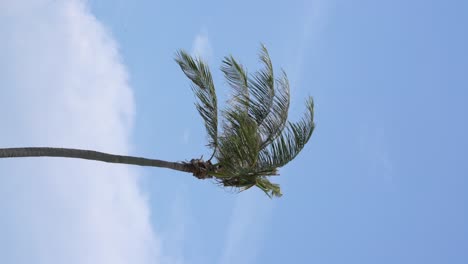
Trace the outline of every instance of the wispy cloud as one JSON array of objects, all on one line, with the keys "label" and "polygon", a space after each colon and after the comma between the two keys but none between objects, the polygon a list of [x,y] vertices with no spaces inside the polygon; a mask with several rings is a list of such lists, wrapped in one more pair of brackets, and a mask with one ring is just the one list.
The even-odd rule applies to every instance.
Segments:
[{"label": "wispy cloud", "polygon": [[184,144],[188,144],[190,139],[191,134],[191,130],[189,128],[185,128],[187,129],[184,129],[182,137],[182,141]]},{"label": "wispy cloud", "polygon": [[267,198],[264,194],[259,191],[250,190],[239,195],[232,210],[231,220],[228,227],[224,249],[219,263],[223,264],[240,263],[257,263],[256,258],[257,253],[261,248],[265,233],[268,229],[269,219],[273,212],[273,206],[272,201]]},{"label": "wispy cloud", "polygon": [[207,61],[211,60],[211,59],[213,55],[213,49],[209,38],[206,29],[202,29],[196,36],[193,42],[192,47],[192,54],[200,57]]},{"label": "wispy cloud", "polygon": [[[131,151],[131,145],[129,140],[134,112],[134,103],[126,71],[120,60],[116,43],[105,29],[88,10],[84,1],[16,0],[3,0],[0,4],[0,101],[2,128],[0,132],[0,146],[58,146],[88,148],[125,154]],[[138,186],[138,174],[127,166],[111,165],[93,162],[59,159],[35,159],[0,160],[0,254],[0,263],[157,263],[160,255],[160,244],[150,225],[148,205]]]},{"label": "wispy cloud", "polygon": [[167,215],[170,223],[161,231],[162,239],[162,248],[164,255],[165,253],[164,263],[171,264],[178,264],[187,263],[185,254],[186,250],[185,247],[191,244],[186,242],[187,238],[188,223],[191,221],[190,210],[190,201],[187,197],[186,193],[188,193],[187,185],[183,183],[173,188],[174,195],[170,205],[170,210],[168,210]]},{"label": "wispy cloud", "polygon": [[313,49],[313,44],[320,36],[322,32],[326,27],[328,23],[330,14],[335,2],[333,1],[316,0],[306,1],[306,5],[304,8],[302,29],[297,38],[291,40],[291,51],[293,51],[291,63],[292,74],[290,75],[292,89],[297,89],[300,85],[300,80],[304,70],[304,65],[306,56],[310,49]]}]

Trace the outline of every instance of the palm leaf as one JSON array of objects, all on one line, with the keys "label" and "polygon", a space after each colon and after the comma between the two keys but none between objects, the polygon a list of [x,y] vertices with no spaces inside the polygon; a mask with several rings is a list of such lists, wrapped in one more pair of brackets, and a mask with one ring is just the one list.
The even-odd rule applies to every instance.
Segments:
[{"label": "palm leaf", "polygon": [[223,169],[224,172],[234,176],[238,176],[251,171],[253,167],[255,167],[257,162],[259,150],[258,125],[244,112],[227,111],[229,112],[225,112],[225,118],[230,125],[229,127],[224,127],[223,135],[220,139],[219,150],[216,157]]},{"label": "palm leaf", "polygon": [[192,82],[192,89],[198,100],[196,103],[196,108],[204,121],[207,132],[210,138],[209,142],[209,146],[213,149],[213,153],[215,153],[218,143],[218,120],[217,99],[211,73],[207,65],[199,58],[193,58],[185,51],[181,50],[176,55],[175,59],[184,73]]},{"label": "palm leaf", "polygon": [[268,114],[259,127],[260,132],[262,136],[262,141],[260,149],[263,149],[270,144],[280,135],[283,130],[285,126],[287,121],[290,102],[290,88],[288,79],[286,74],[283,70],[280,78],[276,80],[275,93],[270,110]]},{"label": "palm leaf", "polygon": [[282,167],[288,163],[296,157],[307,143],[311,136],[315,127],[314,120],[314,105],[312,97],[310,96],[306,102],[306,113],[302,119],[295,123],[289,123],[280,136],[264,149],[260,153],[258,168],[260,170],[265,170]]},{"label": "palm leaf", "polygon": [[228,56],[230,57],[225,57],[222,63],[221,69],[228,83],[231,87],[233,91],[230,102],[229,102],[231,106],[239,111],[248,111],[249,105],[248,77],[246,71],[243,66],[236,61],[232,56]]},{"label": "palm leaf", "polygon": [[250,116],[256,121],[258,125],[261,125],[269,113],[274,100],[275,91],[274,82],[275,82],[274,78],[273,67],[266,47],[262,45],[259,55],[259,59],[263,66],[263,68],[253,74],[248,80],[248,84],[250,96],[249,101],[250,106],[249,111]]}]

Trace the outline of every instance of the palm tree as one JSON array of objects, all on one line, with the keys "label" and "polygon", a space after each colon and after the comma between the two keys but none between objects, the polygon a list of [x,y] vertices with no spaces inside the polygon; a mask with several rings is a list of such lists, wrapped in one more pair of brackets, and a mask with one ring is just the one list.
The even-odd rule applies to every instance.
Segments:
[{"label": "palm tree", "polygon": [[23,148],[8,148],[0,149],[0,158],[23,157],[55,157],[76,158],[115,163],[160,167],[191,173],[199,179],[213,178],[220,186],[237,188],[240,192],[256,186],[270,197],[282,195],[278,184],[270,182],[269,177],[278,175],[278,168],[282,167],[295,158],[304,147],[310,138],[314,129],[314,105],[311,96],[306,100],[306,114],[297,122],[287,122],[290,99],[288,78],[283,70],[278,78],[274,77],[273,67],[267,49],[262,44],[259,58],[264,68],[248,76],[246,69],[231,56],[225,57],[220,68],[233,91],[226,108],[221,111],[221,121],[219,121],[217,97],[211,73],[206,63],[182,50],[177,53],[175,59],[184,73],[192,82],[192,89],[197,98],[196,107],[204,122],[209,140],[208,146],[212,152],[209,160],[193,159],[188,162],[173,162],[129,156],[115,155],[96,151],[64,148],[35,147]]}]

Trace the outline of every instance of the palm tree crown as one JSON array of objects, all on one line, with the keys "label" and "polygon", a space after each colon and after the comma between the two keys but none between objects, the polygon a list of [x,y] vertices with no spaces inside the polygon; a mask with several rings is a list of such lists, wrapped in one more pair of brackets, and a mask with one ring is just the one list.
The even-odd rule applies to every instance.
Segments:
[{"label": "palm tree crown", "polygon": [[306,100],[306,111],[302,119],[297,122],[291,122],[287,121],[290,101],[290,91],[288,79],[283,70],[278,78],[274,76],[273,67],[267,49],[262,44],[259,57],[264,68],[252,74],[248,74],[245,68],[231,56],[225,57],[222,63],[221,70],[229,85],[232,89],[232,93],[226,108],[221,111],[221,118],[218,118],[218,103],[212,76],[207,64],[197,57],[193,57],[183,50],[178,52],[175,59],[185,74],[192,82],[192,89],[197,98],[196,107],[205,124],[209,140],[209,146],[213,153],[207,162],[197,163],[192,160],[192,164],[202,164],[203,167],[196,176],[200,178],[213,178],[223,186],[237,188],[241,191],[257,186],[269,196],[281,197],[280,185],[271,182],[267,177],[278,175],[277,169],[285,165],[296,157],[306,144],[310,138],[314,129],[314,105],[311,96]]}]

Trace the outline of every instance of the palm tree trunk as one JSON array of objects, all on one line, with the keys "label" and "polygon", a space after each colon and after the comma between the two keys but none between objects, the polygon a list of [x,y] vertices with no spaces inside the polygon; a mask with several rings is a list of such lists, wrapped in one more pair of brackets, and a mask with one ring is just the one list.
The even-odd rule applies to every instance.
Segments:
[{"label": "palm tree trunk", "polygon": [[25,148],[0,148],[0,158],[32,157],[53,157],[74,158],[83,159],[113,163],[128,164],[133,165],[144,166],[159,167],[171,169],[184,172],[196,173],[196,169],[193,163],[186,163],[170,162],[161,160],[130,156],[115,155],[96,151],[88,150],[65,148],[37,147],[29,147]]}]

